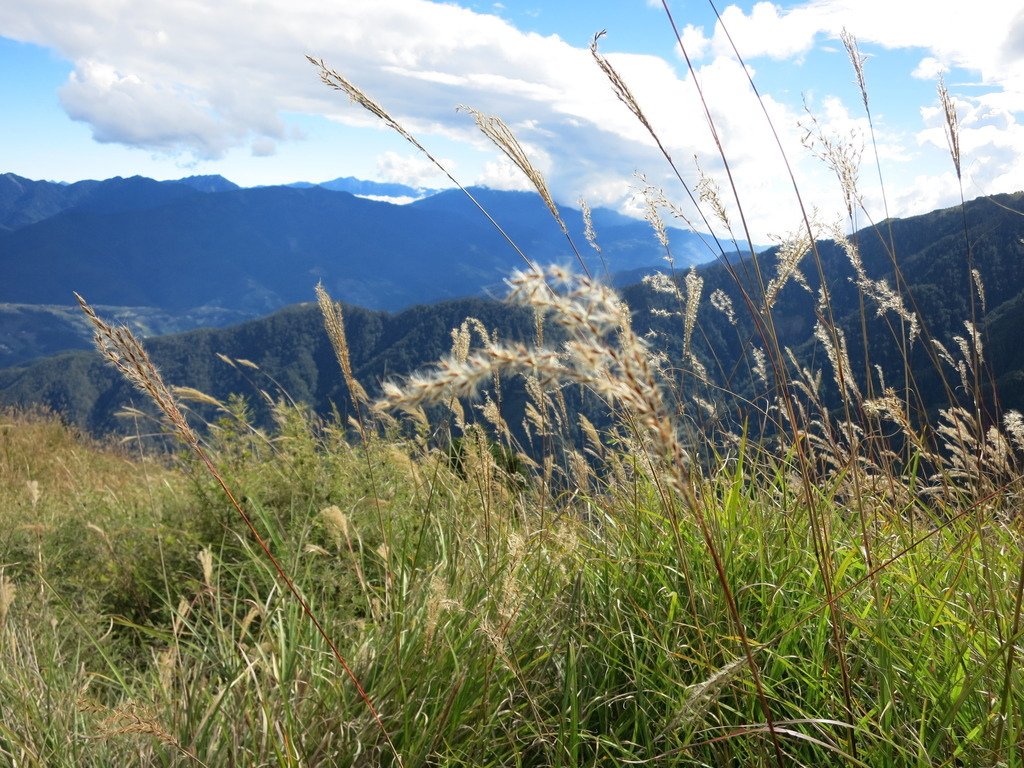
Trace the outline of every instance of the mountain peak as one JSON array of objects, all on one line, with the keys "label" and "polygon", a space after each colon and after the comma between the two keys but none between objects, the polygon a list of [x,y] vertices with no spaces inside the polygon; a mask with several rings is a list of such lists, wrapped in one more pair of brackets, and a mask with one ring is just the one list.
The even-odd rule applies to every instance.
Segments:
[{"label": "mountain peak", "polygon": [[176,183],[184,184],[202,192],[220,192],[238,190],[240,186],[220,175],[214,174],[212,175],[194,175],[179,179]]},{"label": "mountain peak", "polygon": [[398,183],[368,181],[350,177],[341,177],[320,183],[318,186],[334,191],[342,191],[357,195],[370,195],[384,197],[402,198],[406,197],[417,198],[434,193],[430,190]]}]

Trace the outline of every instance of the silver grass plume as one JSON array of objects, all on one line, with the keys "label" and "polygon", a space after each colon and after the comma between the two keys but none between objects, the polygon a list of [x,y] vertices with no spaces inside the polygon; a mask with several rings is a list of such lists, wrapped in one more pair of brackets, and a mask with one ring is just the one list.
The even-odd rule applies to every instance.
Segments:
[{"label": "silver grass plume", "polygon": [[143,347],[130,329],[125,326],[113,327],[99,317],[81,295],[73,293],[94,329],[93,342],[103,358],[112,365],[135,387],[153,400],[180,438],[187,444],[194,447],[199,445],[199,438],[187,422],[177,401]]},{"label": "silver grass plume", "polygon": [[765,291],[764,304],[765,311],[771,310],[784,286],[792,279],[796,281],[807,290],[809,290],[806,280],[799,269],[799,265],[803,258],[811,251],[812,241],[805,228],[801,228],[796,233],[780,238],[776,238],[779,242],[777,254],[776,275],[769,283]]},{"label": "silver grass plume", "polygon": [[956,171],[957,179],[961,180],[961,159],[959,133],[959,124],[955,101],[950,95],[941,74],[937,87],[937,91],[945,120],[945,132],[950,153]]},{"label": "silver grass plume", "polygon": [[491,342],[462,361],[450,356],[437,363],[433,371],[411,375],[401,386],[393,382],[385,384],[385,398],[377,404],[378,408],[405,408],[435,401],[451,393],[469,398],[496,370],[506,374],[523,374],[543,389],[553,389],[563,382],[576,382],[632,413],[635,421],[648,433],[656,456],[678,462],[681,468],[689,459],[677,436],[675,427],[661,391],[656,365],[645,342],[632,331],[628,309],[610,287],[557,267],[519,272],[509,279],[509,301],[535,309],[565,329],[568,340],[561,349]]},{"label": "silver grass plume", "polygon": [[699,275],[695,266],[691,266],[685,277],[686,295],[684,318],[684,355],[690,357],[693,332],[696,325],[697,316],[703,288],[703,278]]},{"label": "silver grass plume", "polygon": [[540,196],[564,234],[568,236],[568,229],[554,201],[543,175],[533,165],[522,146],[506,123],[497,116],[485,114],[471,107],[463,105],[457,108],[472,115],[478,127],[528,179]]},{"label": "silver grass plume", "polygon": [[715,309],[724,314],[730,325],[736,326],[737,321],[734,306],[731,299],[723,290],[719,288],[712,292],[709,297],[710,303]]},{"label": "silver grass plume", "polygon": [[807,121],[800,124],[804,131],[802,142],[806,148],[832,171],[838,180],[843,197],[848,217],[852,220],[856,209],[860,207],[860,198],[858,190],[859,169],[863,150],[862,141],[858,141],[860,137],[851,132],[849,136],[842,136],[826,134],[822,126],[806,104]]},{"label": "silver grass plume", "polygon": [[851,239],[844,234],[838,225],[832,225],[831,238],[842,247],[855,273],[854,280],[859,289],[876,303],[876,316],[881,317],[890,311],[906,323],[909,341],[912,345],[921,332],[920,325],[917,314],[907,309],[902,296],[890,286],[886,279],[872,280],[867,274],[857,246]]},{"label": "silver grass plume", "polygon": [[610,82],[617,97],[630,111],[649,133],[657,139],[656,133],[646,117],[625,81],[614,68],[605,56],[598,52],[598,40],[607,33],[605,29],[595,35],[591,43],[590,49],[593,57]]},{"label": "silver grass plume", "polygon": [[358,409],[359,405],[368,403],[369,399],[364,389],[354,376],[350,360],[349,349],[345,331],[342,307],[331,299],[322,283],[317,283],[315,291],[327,334],[340,367],[354,405]]},{"label": "silver grass plume", "polygon": [[694,158],[698,174],[698,181],[695,187],[699,200],[703,203],[707,203],[718,220],[732,236],[732,225],[721,195],[720,187],[715,179],[708,175],[699,164],[696,154]]},{"label": "silver grass plume", "polygon": [[857,84],[861,94],[863,103],[866,111],[869,111],[868,90],[866,86],[864,71],[864,65],[866,58],[860,51],[856,37],[844,27],[841,32],[840,37],[843,44],[846,49],[855,73]]},{"label": "silver grass plume", "polygon": [[585,230],[585,237],[588,243],[594,251],[600,255],[602,250],[597,240],[596,232],[593,223],[591,207],[587,201],[581,197],[578,201],[583,218]]},{"label": "silver grass plume", "polygon": [[358,104],[383,122],[426,156],[433,162],[437,163],[424,146],[378,103],[341,74],[329,68],[322,59],[317,59],[307,55],[306,59],[318,69],[321,81],[328,87],[345,93],[353,103]]},{"label": "silver grass plume", "polygon": [[855,400],[860,400],[860,392],[852,373],[845,336],[841,330],[837,328],[830,332],[820,321],[815,324],[814,333],[815,337],[825,350],[833,371],[833,377],[840,392],[845,396],[849,395]]}]

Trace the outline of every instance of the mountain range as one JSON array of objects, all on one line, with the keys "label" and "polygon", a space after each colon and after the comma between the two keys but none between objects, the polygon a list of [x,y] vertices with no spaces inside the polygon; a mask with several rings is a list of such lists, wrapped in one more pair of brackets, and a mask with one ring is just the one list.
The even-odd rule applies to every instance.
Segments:
[{"label": "mountain range", "polygon": [[304,182],[292,183],[286,186],[302,188],[308,188],[316,186],[335,191],[347,192],[356,195],[374,198],[417,199],[436,194],[437,190],[409,186],[404,184],[389,182],[379,182],[349,176],[318,183]]},{"label": "mountain range", "polygon": [[[994,382],[999,392],[998,408],[1024,410],[1024,349],[1018,341],[1024,322],[1024,193],[980,198],[963,206],[868,227],[855,234],[866,277],[898,286],[921,321],[922,333],[909,350],[922,408],[932,412],[947,402],[944,385],[931,363],[936,341],[956,354],[955,336],[965,337],[965,321],[975,316],[983,344],[985,387]],[[200,330],[153,339],[146,344],[170,383],[198,388],[220,399],[240,391],[258,404],[260,389],[277,393],[277,387],[325,414],[336,407],[344,411],[348,399],[316,307],[307,302],[231,328]],[[820,273],[808,255],[798,267],[801,280],[791,280],[780,290],[772,311],[780,344],[793,350],[797,360],[813,369],[829,367],[814,331],[822,275],[827,286],[835,324],[846,336],[853,373],[866,394],[902,380],[897,322],[857,288],[856,272],[845,250],[833,241],[817,242]],[[487,297],[426,303],[397,313],[346,306],[346,322],[355,375],[372,392],[379,392],[381,382],[427,365],[450,349],[450,330],[472,315],[507,340],[533,338],[532,316]],[[80,350],[0,371],[0,403],[23,407],[36,404],[56,409],[68,420],[98,433],[119,428],[114,413],[137,395],[94,353]],[[743,392],[745,385],[738,366],[761,341],[745,308],[736,282],[760,296],[751,258],[716,262],[700,267],[704,298],[698,310],[693,350],[718,382],[731,391]],[[683,361],[683,323],[658,311],[678,309],[673,300],[636,283],[622,289],[639,333],[656,332],[653,343],[677,365]],[[779,249],[771,249],[756,257],[765,282],[777,276]],[[736,310],[735,325],[706,299],[717,289],[729,296]],[[416,209],[425,215],[433,204],[447,211],[457,208],[439,194]],[[881,382],[873,366],[867,374],[867,353],[893,381]],[[258,368],[227,364],[221,356],[250,361]],[[822,382],[822,397],[829,399],[829,371]],[[947,369],[947,378],[957,385],[957,373]],[[529,205],[527,198],[511,197],[511,201]]]},{"label": "mountain range", "polygon": [[[157,331],[174,331],[259,316],[311,297],[313,285],[321,281],[337,299],[372,309],[391,311],[444,299],[502,293],[502,279],[525,262],[461,190],[440,191],[403,206],[365,198],[342,189],[378,196],[423,190],[343,178],[321,185],[242,188],[218,176],[195,176],[171,182],[137,177],[63,184],[28,180],[8,173],[0,178],[0,367],[89,343],[79,323],[68,321],[66,310],[74,306],[72,291],[108,308],[142,333],[153,332],[153,317],[165,317]],[[473,188],[471,192],[529,258],[539,263],[568,263],[576,257],[537,194]],[[599,208],[592,214],[603,251],[600,259],[586,245],[582,213],[567,207],[561,211],[574,240],[595,273],[652,268],[665,255],[647,223]],[[684,266],[710,258],[699,236],[686,230],[669,230],[676,264]]]}]

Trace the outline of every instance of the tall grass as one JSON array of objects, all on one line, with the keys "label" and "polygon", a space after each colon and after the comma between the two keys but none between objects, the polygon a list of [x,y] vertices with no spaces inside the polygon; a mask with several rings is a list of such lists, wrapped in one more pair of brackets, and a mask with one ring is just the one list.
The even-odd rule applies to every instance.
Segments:
[{"label": "tall grass", "polygon": [[[981,277],[965,252],[965,288],[978,294],[963,337],[934,339],[901,275],[891,233],[879,232],[894,265],[894,285],[867,276],[855,241],[830,229],[850,260],[860,298],[860,339],[837,323],[824,286],[814,308],[814,337],[826,370],[815,370],[778,340],[777,297],[809,267],[826,287],[819,228],[806,211],[801,229],[781,245],[775,265],[752,253],[742,262],[717,245],[739,301],[719,289],[705,299],[700,273],[649,281],[676,304],[667,319],[680,322],[681,359],[642,337],[621,297],[590,275],[527,265],[509,280],[510,300],[533,310],[538,326],[532,342],[504,341],[471,318],[453,331],[452,353],[429,371],[387,385],[375,404],[351,371],[341,309],[318,289],[326,327],[352,398],[352,424],[319,421],[297,405],[279,405],[273,432],[252,428],[240,407],[216,403],[222,417],[198,432],[135,339],[88,312],[106,356],[155,401],[190,452],[170,466],[99,450],[47,420],[5,415],[0,566],[0,756],[16,765],[686,765],[1021,765],[1024,761],[1024,675],[1019,662],[1024,565],[1018,515],[1022,416],[986,412]],[[704,302],[728,319],[748,351],[745,389],[717,379],[721,366],[697,345]],[[807,143],[837,174],[852,227],[864,210],[852,151],[810,122]],[[739,179],[726,177],[733,206],[704,174],[692,185],[671,165],[704,222],[719,221],[736,241],[726,210],[738,209],[741,235],[749,243]],[[583,264],[546,184],[504,122],[472,112],[481,128],[528,176]],[[935,417],[920,406],[909,350],[924,344],[951,397]],[[877,313],[896,337],[903,368],[876,378],[866,329]],[[422,149],[422,145],[376,102],[320,61],[320,75]],[[597,49],[592,54],[622,102],[663,147],[628,85]],[[612,419],[600,427],[572,411],[566,397],[578,389],[603,402]],[[520,381],[528,399],[523,426],[508,424],[501,397]],[[855,38],[843,35],[870,120],[866,74]],[[646,190],[655,231],[670,194]],[[948,94],[941,95],[957,165],[956,110]],[[726,170],[730,155],[708,110],[705,114]],[[850,365],[855,344],[862,348],[864,372]]]}]

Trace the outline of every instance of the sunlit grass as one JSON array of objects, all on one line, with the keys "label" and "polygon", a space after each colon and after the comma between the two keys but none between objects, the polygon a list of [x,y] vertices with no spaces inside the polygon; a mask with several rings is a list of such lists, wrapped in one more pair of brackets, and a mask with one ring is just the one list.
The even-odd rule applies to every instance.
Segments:
[{"label": "sunlit grass", "polygon": [[[965,336],[933,340],[897,272],[893,286],[859,271],[856,244],[804,214],[804,227],[782,243],[776,262],[737,282],[735,303],[719,290],[707,299],[743,337],[751,391],[723,388],[693,344],[704,282],[698,273],[648,281],[676,302],[683,359],[673,361],[638,329],[617,294],[590,276],[532,266],[510,279],[511,298],[538,318],[533,343],[501,339],[472,319],[453,331],[452,353],[431,370],[385,386],[376,404],[352,374],[341,312],[322,289],[317,294],[356,418],[323,422],[294,405],[277,405],[273,431],[256,429],[239,403],[208,402],[220,416],[200,431],[132,335],[87,310],[106,358],[153,400],[187,450],[159,461],[91,443],[44,416],[4,415],[0,481],[0,757],[18,766],[197,765],[581,766],[586,765],[1021,765],[1024,677],[1019,660],[1024,564],[1018,507],[1024,430],[1018,414],[998,420],[987,409],[981,324],[974,303]],[[861,305],[861,340],[836,324],[827,291],[816,297],[813,335],[823,368],[813,369],[778,342],[774,314],[779,293],[822,265],[816,239],[824,232],[839,241],[854,268]],[[850,345],[863,344],[871,374],[866,318],[876,312],[890,320],[905,367],[885,374],[903,387],[875,385],[850,365]],[[908,349],[925,343],[952,397],[935,415],[917,406]],[[545,182],[503,122],[474,112],[486,133],[529,177],[565,233]],[[860,201],[849,153],[818,135],[815,146],[842,183],[851,214]],[[378,103],[315,59],[322,77],[423,149]],[[598,427],[566,406],[566,392],[579,390],[603,402],[608,420]],[[641,107],[594,42],[593,54],[623,102],[650,131]],[[521,381],[527,406],[523,426],[506,424],[500,392]],[[701,173],[699,200],[725,219],[720,189]],[[648,188],[649,217],[657,233],[666,195]],[[854,39],[844,36],[862,90],[866,73]],[[968,262],[967,288],[983,296],[981,282]],[[956,134],[956,105],[946,109],[951,137]]]}]

